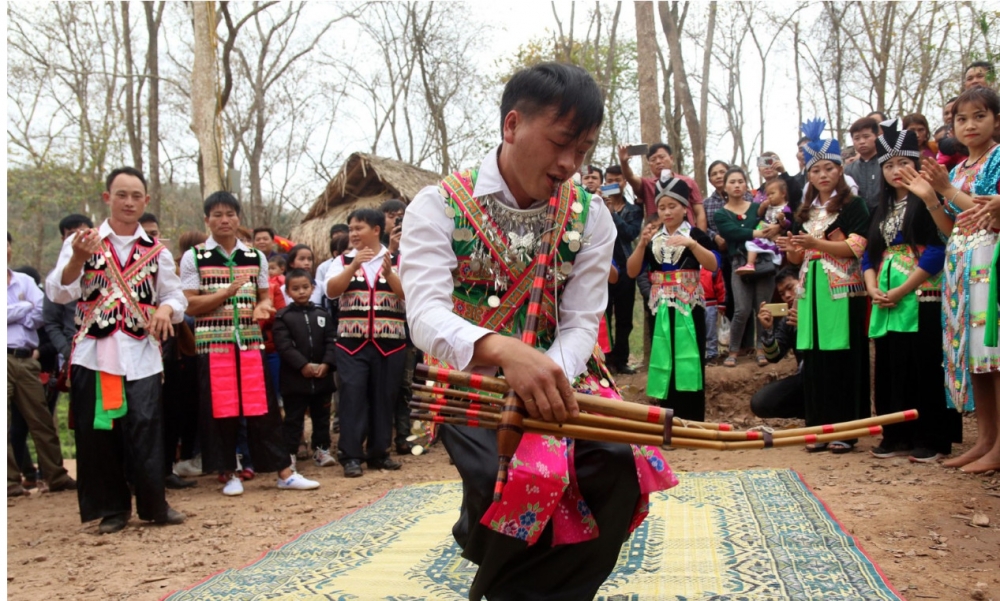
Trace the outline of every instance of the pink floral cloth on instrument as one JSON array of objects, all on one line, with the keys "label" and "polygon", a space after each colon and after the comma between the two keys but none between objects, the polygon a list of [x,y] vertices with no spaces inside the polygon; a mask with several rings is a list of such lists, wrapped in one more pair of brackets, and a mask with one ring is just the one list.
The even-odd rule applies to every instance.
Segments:
[{"label": "pink floral cloth on instrument", "polygon": [[[573,460],[575,443],[573,439],[525,433],[510,466],[510,472],[499,503],[494,503],[482,518],[481,523],[500,533],[526,541],[530,546],[536,542],[550,519],[553,520],[553,545],[571,544],[591,540],[599,535],[598,526],[578,487]],[[650,493],[671,488],[678,484],[678,480],[658,449],[654,447],[631,445],[641,494],[633,513],[630,531],[639,526],[648,513]],[[588,366],[588,372],[576,382],[575,390],[621,401],[621,396],[602,362],[592,359]]]}]

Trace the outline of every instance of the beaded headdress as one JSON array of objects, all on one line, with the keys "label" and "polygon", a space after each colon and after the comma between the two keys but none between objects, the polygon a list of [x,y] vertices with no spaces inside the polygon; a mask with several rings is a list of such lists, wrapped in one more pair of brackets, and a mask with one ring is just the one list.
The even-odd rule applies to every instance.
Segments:
[{"label": "beaded headdress", "polygon": [[813,119],[801,124],[801,131],[809,141],[803,148],[806,171],[819,160],[829,160],[838,164],[842,164],[842,160],[839,143],[836,139],[822,140],[821,137],[826,125],[825,121],[821,119]]},{"label": "beaded headdress", "polygon": [[661,178],[656,184],[656,202],[665,195],[679,202],[687,208],[690,204],[690,199],[691,190],[687,183],[680,179],[674,177],[665,169],[661,174]]},{"label": "beaded headdress", "polygon": [[919,159],[921,155],[916,133],[902,128],[901,119],[898,118],[881,122],[882,134],[877,138],[876,147],[879,165],[893,157],[900,156]]}]

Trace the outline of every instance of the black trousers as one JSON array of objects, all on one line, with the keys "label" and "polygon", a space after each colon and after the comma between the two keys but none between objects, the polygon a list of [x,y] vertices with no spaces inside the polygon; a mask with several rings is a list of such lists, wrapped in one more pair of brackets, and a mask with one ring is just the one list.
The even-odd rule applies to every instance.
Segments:
[{"label": "black trousers", "polygon": [[762,418],[790,418],[805,419],[803,380],[802,372],[768,383],[756,392],[751,399],[751,410],[755,416]]},{"label": "black trousers", "polygon": [[413,376],[418,357],[422,357],[422,352],[410,344],[404,352],[405,354],[403,372],[403,376],[401,380],[400,392],[395,404],[394,417],[394,428],[395,432],[394,443],[398,446],[405,443],[412,430],[412,424],[410,418],[410,409],[408,404],[412,396],[412,390]]},{"label": "black trousers", "polygon": [[614,323],[614,339],[611,351],[607,356],[607,363],[612,366],[620,368],[627,366],[630,351],[629,344],[629,337],[633,328],[633,315],[636,290],[636,284],[634,278],[630,278],[621,270],[618,282],[608,285],[608,302],[605,314],[607,323],[609,327]]},{"label": "black trousers", "polygon": [[130,483],[136,496],[136,508],[139,518],[145,520],[165,520],[168,507],[165,497],[165,474],[163,470],[163,421],[161,399],[161,373],[125,383],[127,412],[124,417],[114,420],[112,430],[95,430],[93,426],[96,404],[96,389],[98,372],[73,364],[71,375],[71,402],[76,428],[78,491],[81,521],[85,522],[131,511]]},{"label": "black trousers", "polygon": [[296,454],[303,431],[305,413],[308,408],[312,422],[312,433],[311,440],[313,449],[329,449],[331,443],[329,422],[333,395],[329,392],[314,394],[283,394],[284,410],[285,414],[283,424],[283,439],[286,453],[290,455]]},{"label": "black trousers", "polygon": [[166,475],[172,474],[173,464],[176,459],[178,446],[180,446],[180,460],[192,459],[197,442],[199,403],[199,377],[197,357],[182,357],[178,359],[164,359],[164,377],[162,389],[164,420],[164,466]]},{"label": "black trousers", "polygon": [[203,470],[207,472],[233,472],[236,468],[237,441],[241,419],[245,420],[247,441],[255,472],[280,472],[291,465],[291,458],[284,448],[282,440],[282,418],[268,370],[264,367],[259,377],[265,378],[266,385],[268,413],[258,416],[214,418],[212,411],[211,381],[209,375],[209,357],[201,354],[198,358],[199,380],[200,419],[198,428],[201,435]]},{"label": "black trousers", "polygon": [[399,395],[405,360],[405,349],[385,356],[370,341],[352,355],[339,346],[336,350],[337,369],[341,376],[341,384],[339,404],[340,432],[338,448],[344,460],[375,460],[387,457],[391,443],[394,411]]},{"label": "black trousers", "polygon": [[440,435],[463,480],[463,502],[459,519],[453,528],[453,535],[463,550],[463,557],[479,565],[469,598],[477,601],[485,595],[489,601],[574,601],[593,598],[615,566],[623,544],[628,538],[632,515],[640,494],[632,452],[628,445],[577,440],[575,450],[575,468],[580,489],[598,524],[600,537],[586,542],[552,547],[552,525],[550,521],[537,543],[528,548],[526,542],[497,533],[478,522],[491,504],[498,464],[495,432],[491,430],[444,425],[440,429]]}]

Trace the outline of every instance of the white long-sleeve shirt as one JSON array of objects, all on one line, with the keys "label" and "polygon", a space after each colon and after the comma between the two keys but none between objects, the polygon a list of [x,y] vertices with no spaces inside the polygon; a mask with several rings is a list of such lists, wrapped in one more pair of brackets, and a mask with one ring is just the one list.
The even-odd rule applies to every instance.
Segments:
[{"label": "white long-sleeve shirt", "polygon": [[[109,336],[97,339],[89,337],[82,338],[72,352],[72,363],[93,370],[124,376],[129,380],[141,379],[162,372],[162,359],[159,346],[149,335],[139,341],[118,329]],[[169,305],[173,310],[171,322],[176,324],[181,322],[188,303],[182,291],[172,255],[166,249],[157,255],[156,290],[158,306]],[[82,275],[67,285],[61,283],[63,271],[73,256],[72,242],[75,238],[75,234],[64,241],[56,266],[46,279],[46,294],[53,303],[63,304],[80,299],[82,295],[81,282]],[[106,220],[98,230],[101,239],[108,238],[118,257],[128,257],[137,239],[151,241],[141,226],[137,224],[135,233],[129,237],[115,234]]]},{"label": "white long-sleeve shirt", "polygon": [[[457,259],[452,248],[454,221],[445,214],[445,201],[436,186],[429,186],[420,191],[409,205],[404,218],[399,273],[407,300],[407,317],[414,345],[458,369],[466,370],[472,360],[475,342],[492,331],[470,323],[453,312],[452,294],[454,287],[452,272],[457,266]],[[553,344],[545,353],[560,366],[570,381],[584,372],[596,342],[600,318],[606,308],[608,279],[616,233],[610,213],[600,197],[593,197],[583,233],[584,240],[589,240],[576,255],[573,268],[559,297],[558,328]],[[476,198],[492,194],[498,201],[517,209],[517,203],[500,173],[495,148],[481,163],[473,194]],[[547,199],[535,203],[526,210],[536,210],[547,203]]]}]

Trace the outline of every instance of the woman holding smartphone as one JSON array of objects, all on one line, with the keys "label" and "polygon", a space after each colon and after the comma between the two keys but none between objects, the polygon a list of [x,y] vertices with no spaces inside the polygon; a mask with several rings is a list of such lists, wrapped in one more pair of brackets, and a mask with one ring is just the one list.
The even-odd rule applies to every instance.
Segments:
[{"label": "woman holding smartphone", "polygon": [[[800,301],[797,307],[798,318],[797,347],[803,354],[804,368],[806,425],[813,426],[857,419],[870,416],[869,350],[865,327],[867,303],[864,297],[866,292],[859,261],[867,244],[869,215],[864,200],[853,195],[845,180],[838,140],[820,140],[826,122],[814,119],[801,127],[809,141],[803,148],[810,187],[797,214],[792,236],[778,240],[792,263],[800,263]],[[837,453],[851,452],[857,439],[807,446],[812,451],[830,450]]]},{"label": "woman holding smartphone", "polygon": [[797,210],[801,203],[803,189],[794,178],[788,174],[777,154],[768,150],[758,158],[757,163],[761,179],[761,185],[756,191],[753,202],[762,204],[767,198],[766,187],[773,181],[779,179],[785,182],[787,190],[786,197],[789,206],[793,212]]}]

